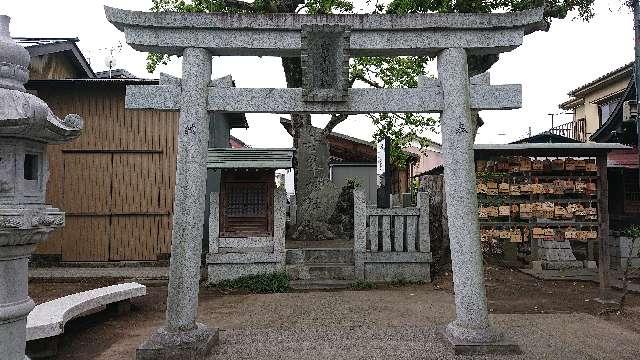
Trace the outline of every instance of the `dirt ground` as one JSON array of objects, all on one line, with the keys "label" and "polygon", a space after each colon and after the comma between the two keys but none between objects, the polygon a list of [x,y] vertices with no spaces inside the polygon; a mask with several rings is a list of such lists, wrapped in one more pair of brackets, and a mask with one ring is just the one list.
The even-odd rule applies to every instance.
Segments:
[{"label": "dirt ground", "polygon": [[[626,310],[623,314],[603,313],[608,307],[593,300],[599,296],[597,284],[589,282],[541,281],[515,270],[488,266],[485,275],[490,312],[494,314],[565,314],[582,313],[596,316],[606,323],[614,323],[640,336],[640,294],[630,294],[627,298]],[[104,312],[69,322],[61,339],[59,359],[115,359],[132,358],[136,346],[154,329],[162,325],[166,306],[166,285],[149,285],[146,296],[133,300],[132,312],[127,315],[117,315]],[[200,314],[206,313],[216,317],[224,318],[238,302],[251,301],[250,296],[239,293],[227,293],[214,289],[202,288],[200,294]],[[47,283],[29,282],[30,296],[38,303],[75,292],[112,284],[117,281],[87,281],[76,283]],[[429,284],[397,286],[398,294],[424,294],[453,293],[451,275],[446,273]],[[285,326],[276,314],[271,319],[251,325],[258,328]],[[223,327],[231,329],[247,326],[244,320],[226,319]],[[368,296],[375,297],[378,290],[361,290],[373,292]],[[307,325],[312,324],[312,319],[307,319]],[[396,288],[388,285],[387,290]]]}]

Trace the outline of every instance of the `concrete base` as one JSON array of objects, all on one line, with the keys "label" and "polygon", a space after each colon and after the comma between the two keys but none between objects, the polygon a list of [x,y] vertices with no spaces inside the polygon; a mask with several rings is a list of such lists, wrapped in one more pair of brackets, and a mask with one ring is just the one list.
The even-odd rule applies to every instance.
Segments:
[{"label": "concrete base", "polygon": [[488,354],[505,355],[515,355],[523,353],[519,345],[504,335],[497,340],[492,342],[484,342],[482,343],[470,342],[456,338],[450,334],[445,326],[438,328],[438,330],[445,343],[445,345],[451,347],[455,355],[484,355]]},{"label": "concrete base", "polygon": [[387,262],[385,263],[365,263],[364,266],[365,281],[376,282],[408,281],[411,282],[431,282],[430,273],[430,263],[397,263]]},{"label": "concrete base", "polygon": [[236,279],[243,276],[253,275],[283,271],[285,267],[280,263],[250,263],[242,264],[238,263],[220,264],[210,264],[208,266],[208,273],[207,284],[215,284],[221,281]]},{"label": "concrete base", "polygon": [[183,332],[168,332],[164,327],[157,330],[144,342],[136,349],[136,360],[168,360],[172,359],[191,360],[201,360],[206,358],[210,353],[213,347],[219,343],[219,333],[217,329],[210,329],[206,325],[198,323],[195,330]]}]

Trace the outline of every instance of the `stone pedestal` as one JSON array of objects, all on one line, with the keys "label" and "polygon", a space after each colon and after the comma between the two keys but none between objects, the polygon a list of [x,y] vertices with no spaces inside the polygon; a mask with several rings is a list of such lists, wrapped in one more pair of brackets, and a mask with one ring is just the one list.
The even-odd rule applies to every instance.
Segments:
[{"label": "stone pedestal", "polygon": [[476,122],[470,111],[470,86],[466,50],[459,48],[450,48],[442,51],[437,57],[438,75],[443,91],[444,109],[441,115],[443,142],[445,186],[455,297],[456,309],[456,319],[447,326],[445,332],[447,340],[452,344],[456,352],[473,353],[483,353],[488,351],[513,352],[513,346],[506,346],[503,335],[494,329],[489,323],[483,273],[483,266],[477,212],[476,182],[473,146],[476,129]]},{"label": "stone pedestal", "polygon": [[26,322],[28,313],[36,306],[33,301],[28,295],[27,283],[28,257],[34,249],[35,245],[5,245],[0,247],[0,301],[0,348],[3,358],[16,360],[25,358],[26,334]]},{"label": "stone pedestal", "polygon": [[165,327],[158,329],[142,344],[136,349],[136,359],[141,360],[174,360],[172,359],[197,360],[204,359],[219,342],[219,333],[217,329],[209,329],[206,325],[196,322],[196,326],[193,330],[172,332]]},{"label": "stone pedestal", "polygon": [[217,342],[218,332],[202,324],[196,323],[200,277],[200,271],[206,190],[206,161],[209,136],[209,119],[207,107],[207,90],[211,77],[211,56],[206,49],[188,48],[183,51],[183,67],[182,87],[178,133],[178,146],[171,254],[166,316],[166,325],[155,332],[137,350],[136,359],[203,359]]}]

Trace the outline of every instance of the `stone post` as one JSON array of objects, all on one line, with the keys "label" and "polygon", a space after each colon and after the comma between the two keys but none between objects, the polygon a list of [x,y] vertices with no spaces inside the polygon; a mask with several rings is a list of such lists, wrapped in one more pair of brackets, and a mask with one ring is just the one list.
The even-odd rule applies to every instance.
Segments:
[{"label": "stone post", "polygon": [[219,207],[220,193],[218,192],[211,192],[210,195],[210,203],[209,226],[209,253],[219,253],[219,215],[220,211]]},{"label": "stone post", "polygon": [[289,201],[290,224],[292,226],[297,224],[297,208],[296,195],[294,194],[290,196]]},{"label": "stone post", "polygon": [[429,223],[430,217],[429,198],[429,194],[425,192],[418,192],[417,195],[416,205],[420,212],[419,219],[418,229],[419,235],[419,251],[425,253],[431,253],[430,242],[430,234]]},{"label": "stone post", "polygon": [[353,215],[354,219],[354,249],[355,271],[356,278],[365,281],[364,266],[364,257],[366,249],[366,222],[367,218],[366,207],[367,205],[364,191],[360,188],[353,189],[354,211]]},{"label": "stone post", "polygon": [[470,86],[466,51],[461,48],[450,48],[442,51],[437,58],[438,77],[442,85],[444,106],[441,119],[443,142],[445,187],[456,309],[456,319],[446,327],[445,334],[458,353],[459,346],[493,343],[501,340],[501,335],[493,330],[489,322],[483,275],[483,266],[478,223],[475,170],[473,149],[475,124],[470,109]]},{"label": "stone post", "polygon": [[286,224],[286,203],[287,197],[285,186],[283,181],[282,185],[277,187],[274,192],[274,212],[273,225],[274,229],[273,240],[273,251],[276,256],[281,258],[282,265],[284,265],[285,259],[285,246]]},{"label": "stone post", "polygon": [[178,144],[172,239],[166,317],[166,326],[158,330],[137,349],[137,359],[204,358],[218,341],[218,332],[207,328],[204,324],[196,323],[197,313],[206,191],[206,162],[209,137],[209,116],[207,110],[208,85],[211,79],[211,55],[207,50],[200,48],[186,48],[183,53],[182,74],[182,87],[178,133]]},{"label": "stone post", "polygon": [[10,244],[1,244],[0,249],[0,348],[4,358],[12,360],[20,360],[25,359],[26,333],[27,314],[34,308],[35,304],[28,294],[28,262],[29,256],[35,248],[34,244],[7,246]]}]

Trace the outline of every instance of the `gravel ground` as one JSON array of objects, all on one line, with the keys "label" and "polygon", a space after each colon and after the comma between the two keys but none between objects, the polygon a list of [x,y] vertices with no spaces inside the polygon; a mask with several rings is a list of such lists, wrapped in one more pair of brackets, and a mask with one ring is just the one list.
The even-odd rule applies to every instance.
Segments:
[{"label": "gravel ground", "polygon": [[[199,321],[221,329],[221,343],[212,359],[456,359],[440,338],[436,330],[454,317],[453,298],[448,291],[434,290],[433,284],[377,290],[250,295],[223,295],[218,291],[203,289],[200,298]],[[525,352],[522,356],[490,357],[509,359],[637,359],[640,352],[640,334],[617,323],[587,314],[547,313],[541,314],[491,314],[494,323],[520,344]],[[148,287],[148,296],[134,300],[134,309],[127,315],[100,314],[70,322],[63,335],[59,359],[94,359],[99,360],[132,359],[136,348],[148,334],[163,323],[165,306],[166,287]],[[640,313],[640,308],[632,308],[631,312]],[[44,284],[31,285],[42,289]]]}]

